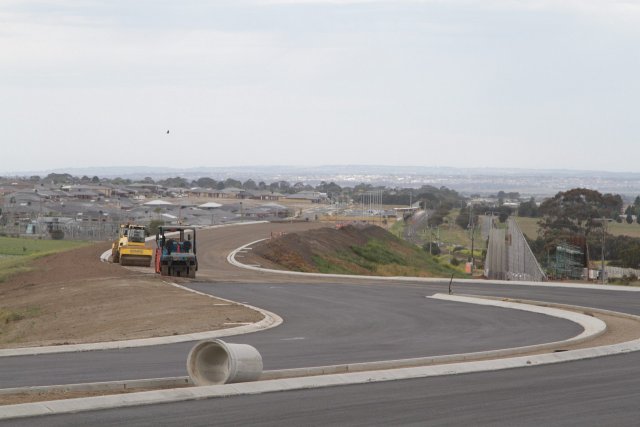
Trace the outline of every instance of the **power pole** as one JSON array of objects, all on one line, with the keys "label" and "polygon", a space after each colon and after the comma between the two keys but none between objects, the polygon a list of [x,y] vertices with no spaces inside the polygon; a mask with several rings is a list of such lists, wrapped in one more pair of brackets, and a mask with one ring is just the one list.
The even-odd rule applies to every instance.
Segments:
[{"label": "power pole", "polygon": [[609,220],[604,217],[595,219],[595,221],[601,222],[602,230],[602,237],[601,260],[601,283],[605,285],[605,245],[606,227]]},{"label": "power pole", "polygon": [[605,228],[606,222],[606,220],[603,216],[602,221],[602,238],[601,259],[601,278],[602,284],[605,284],[605,244],[606,226]]},{"label": "power pole", "polygon": [[475,223],[473,215],[473,205],[470,204],[470,219],[469,217],[471,228],[471,271],[470,273],[472,277],[473,275],[475,265],[474,248]]}]

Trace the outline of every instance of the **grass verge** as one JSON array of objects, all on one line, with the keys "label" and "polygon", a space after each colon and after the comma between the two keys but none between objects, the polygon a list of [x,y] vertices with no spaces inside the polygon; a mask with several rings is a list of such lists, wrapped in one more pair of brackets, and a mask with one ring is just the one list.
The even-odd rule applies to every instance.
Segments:
[{"label": "grass verge", "polygon": [[0,237],[0,282],[6,281],[9,277],[19,273],[29,271],[31,262],[37,258],[91,244],[90,242],[80,241],[50,240],[40,240],[16,238],[4,237]]},{"label": "grass verge", "polygon": [[351,247],[349,251],[340,251],[332,255],[316,255],[313,259],[318,272],[330,274],[344,274],[390,276],[444,277],[454,276],[455,277],[467,277],[464,273],[447,263],[442,263],[439,259],[416,247],[405,246],[401,251],[396,248],[392,250],[383,242],[373,239],[363,245]]}]

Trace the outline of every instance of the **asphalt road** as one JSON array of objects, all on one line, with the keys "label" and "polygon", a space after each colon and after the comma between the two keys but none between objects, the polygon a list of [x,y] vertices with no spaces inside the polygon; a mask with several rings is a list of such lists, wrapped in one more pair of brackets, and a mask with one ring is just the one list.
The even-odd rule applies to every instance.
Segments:
[{"label": "asphalt road", "polygon": [[[640,353],[584,361],[492,372],[268,394],[139,407],[12,421],[9,425],[260,425],[637,425],[640,414]],[[304,284],[277,276],[253,273],[241,284],[242,273],[223,264],[219,256],[210,255],[212,260],[203,270],[213,281],[191,285],[196,289],[263,307],[284,316],[285,323],[276,329],[227,340],[253,344],[263,353],[266,369],[422,356],[508,347],[562,339],[578,334],[578,327],[568,322],[529,313],[425,299],[426,295],[446,290],[445,284],[419,285],[406,283],[334,284]],[[79,353],[0,359],[0,386],[63,383],[185,374],[184,360],[190,344],[101,352]],[[477,285],[454,284],[454,292],[513,297],[568,303],[640,314],[640,297],[637,293],[485,284]],[[242,239],[253,240],[228,230],[218,236],[217,253],[223,253]],[[234,281],[215,280],[216,272]]]},{"label": "asphalt road", "polygon": [[640,389],[637,375],[640,364],[640,353],[623,355],[561,364],[483,373],[307,390],[119,409],[14,421],[11,425],[28,426],[122,425],[133,426],[154,425],[225,426],[313,426],[320,425],[379,426],[400,425],[431,426],[630,426],[637,425],[640,418]]},{"label": "asphalt road", "polygon": [[[279,314],[285,321],[283,325],[266,331],[225,339],[229,342],[248,343],[259,349],[263,357],[265,369],[280,369],[440,355],[514,347],[567,339],[580,333],[582,328],[572,322],[543,315],[507,309],[435,300],[425,298],[443,287],[434,285],[380,284],[359,285],[349,284],[306,285],[302,284],[193,284],[192,288],[219,296],[261,307]],[[0,358],[0,383],[3,388],[33,385],[47,385],[162,377],[186,375],[186,356],[193,343],[112,350]]]}]

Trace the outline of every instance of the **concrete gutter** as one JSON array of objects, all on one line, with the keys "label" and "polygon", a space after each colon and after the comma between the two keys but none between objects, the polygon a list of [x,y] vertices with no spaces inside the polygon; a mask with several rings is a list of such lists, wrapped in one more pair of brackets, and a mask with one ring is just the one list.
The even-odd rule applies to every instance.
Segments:
[{"label": "concrete gutter", "polygon": [[[431,365],[494,357],[502,357],[566,347],[596,338],[605,332],[607,327],[603,321],[594,317],[567,310],[580,310],[584,308],[559,304],[555,308],[546,307],[546,303],[532,301],[527,303],[508,301],[491,297],[457,296],[442,294],[435,294],[426,298],[513,309],[541,314],[576,322],[584,331],[575,337],[561,341],[504,349],[458,354],[394,360],[356,363],[266,371],[259,377],[259,381],[278,379],[388,369]],[[20,393],[39,393],[55,391],[76,391],[123,390],[133,388],[167,388],[174,384],[178,385],[191,384],[188,376],[179,377],[75,384],[44,386],[32,386],[7,389],[0,389],[0,395]],[[613,315],[618,313],[607,313]]]},{"label": "concrete gutter", "polygon": [[[465,358],[485,356],[494,357],[496,352],[519,349],[510,349],[426,358],[364,363],[346,365],[346,372],[331,372],[330,367],[305,368],[308,376],[292,376],[294,370],[266,371],[260,381],[243,383],[152,391],[115,395],[0,406],[0,419],[9,419],[41,415],[57,414],[174,402],[212,398],[326,387],[351,384],[357,384],[501,370],[566,362],[631,352],[640,350],[640,338],[625,343],[554,353],[478,361],[451,363]],[[604,332],[603,322],[590,316],[549,307],[531,306],[514,302],[471,297],[436,294],[432,298],[444,300],[495,306],[536,312],[579,322],[585,330],[577,336],[566,341],[528,346],[528,351],[553,346],[589,339]],[[627,314],[589,308],[588,311],[615,314],[640,321],[640,317]],[[418,360],[438,359],[439,365],[415,366]],[[557,304],[567,309],[573,306]],[[573,308],[581,310],[585,307]]]},{"label": "concrete gutter", "polygon": [[607,329],[606,323],[595,317],[568,310],[572,306],[566,306],[555,308],[536,305],[536,301],[528,304],[497,299],[487,299],[483,297],[465,296],[458,296],[442,294],[435,294],[426,298],[512,309],[536,313],[571,321],[578,324],[583,328],[583,332],[576,336],[566,340],[512,348],[457,354],[406,359],[334,365],[318,367],[300,368],[264,372],[259,380],[266,380],[318,375],[371,371],[375,370],[392,369],[450,363],[489,358],[495,358],[556,349],[585,342],[595,338],[605,333]]},{"label": "concrete gutter", "polygon": [[[253,265],[249,265],[241,263],[235,258],[238,253],[250,250],[252,246],[269,238],[254,241],[240,247],[231,252],[227,257],[227,261],[231,264],[237,267],[254,271],[269,273],[291,275],[307,277],[333,278],[344,279],[344,278],[366,280],[405,282],[440,283],[444,280],[450,280],[447,278],[434,278],[399,276],[372,276],[337,274],[313,273],[271,269]],[[513,281],[497,280],[470,279],[455,279],[455,283],[511,285],[549,287],[598,290],[617,291],[640,292],[640,287],[632,287],[605,285],[573,284],[550,282]]]},{"label": "concrete gutter", "polygon": [[[104,391],[121,392],[129,389],[142,388],[151,389],[166,388],[193,385],[189,378],[185,376],[173,377],[133,380],[100,382],[62,385],[40,386],[34,386],[0,389],[0,396],[16,394],[25,394],[29,395],[36,394],[44,394],[54,392],[83,392]],[[0,406],[0,414],[2,411],[2,406]]]},{"label": "concrete gutter", "polygon": [[255,382],[186,388],[115,395],[2,406],[0,410],[0,419],[11,419],[44,415],[60,414],[127,407],[206,399],[210,398],[260,394],[270,392],[276,392],[390,381],[501,370],[566,362],[630,352],[640,350],[640,339],[625,343],[588,349],[568,351],[559,353],[501,359],[430,366],[351,373],[260,381]]}]

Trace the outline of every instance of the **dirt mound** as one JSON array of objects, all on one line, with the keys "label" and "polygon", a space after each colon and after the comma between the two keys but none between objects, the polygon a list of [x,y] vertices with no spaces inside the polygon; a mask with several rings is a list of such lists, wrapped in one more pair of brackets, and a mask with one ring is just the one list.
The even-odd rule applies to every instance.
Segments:
[{"label": "dirt mound", "polygon": [[382,228],[370,225],[362,226],[349,225],[338,229],[325,228],[290,234],[271,239],[253,248],[253,260],[264,266],[279,268],[296,271],[347,274],[376,275],[408,275],[423,276],[442,275],[442,266],[438,266],[425,252],[414,246],[403,241]]}]

